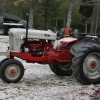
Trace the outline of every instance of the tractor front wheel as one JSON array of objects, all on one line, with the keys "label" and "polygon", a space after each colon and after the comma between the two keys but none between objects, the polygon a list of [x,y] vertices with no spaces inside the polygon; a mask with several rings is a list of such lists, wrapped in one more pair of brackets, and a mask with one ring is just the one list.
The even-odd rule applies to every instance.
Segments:
[{"label": "tractor front wheel", "polygon": [[7,60],[10,58],[6,58],[4,59],[0,62],[0,66]]},{"label": "tractor front wheel", "polygon": [[96,84],[100,83],[100,45],[88,44],[87,44],[79,50],[76,54],[72,61],[72,68],[73,74],[77,81],[83,84],[87,85],[92,84]]},{"label": "tractor front wheel", "polygon": [[51,64],[49,65],[52,72],[59,76],[68,76],[72,75],[71,63],[66,63],[68,64]]},{"label": "tractor front wheel", "polygon": [[[7,60],[9,59],[7,58],[3,59],[0,63],[0,68],[2,64]],[[1,76],[0,75],[0,77],[1,77]]]},{"label": "tractor front wheel", "polygon": [[22,63],[17,60],[13,59],[8,59],[10,60],[7,60],[3,63],[2,64],[0,68],[0,75],[2,80],[8,83],[15,83],[21,80],[24,74],[24,68],[22,64]]}]

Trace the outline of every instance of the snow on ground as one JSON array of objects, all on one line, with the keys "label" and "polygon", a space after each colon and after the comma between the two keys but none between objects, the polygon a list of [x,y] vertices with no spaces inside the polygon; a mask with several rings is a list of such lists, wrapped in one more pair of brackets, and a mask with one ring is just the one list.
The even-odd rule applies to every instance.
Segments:
[{"label": "snow on ground", "polygon": [[[51,72],[48,65],[41,65],[36,63],[34,64],[29,64],[24,61],[21,60],[21,59],[15,58],[19,60],[23,63],[23,64],[26,70],[25,69],[25,74],[21,81],[15,84],[14,83],[8,84],[4,82],[0,79],[0,100],[100,100],[99,97],[95,96],[94,97],[94,93],[99,92],[100,87],[99,83],[98,85],[83,85],[79,83],[75,80],[73,76],[64,77],[56,76],[55,74]],[[8,46],[8,36],[0,36],[0,51],[6,51],[6,50]],[[1,60],[5,58],[4,56],[1,56],[0,59]]]}]

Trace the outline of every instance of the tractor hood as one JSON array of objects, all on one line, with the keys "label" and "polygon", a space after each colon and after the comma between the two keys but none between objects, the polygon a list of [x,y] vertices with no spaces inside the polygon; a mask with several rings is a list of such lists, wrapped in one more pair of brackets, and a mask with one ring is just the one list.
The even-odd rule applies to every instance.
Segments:
[{"label": "tractor hood", "polygon": [[[50,30],[45,31],[43,30],[42,30],[28,29],[28,38],[41,39],[54,40],[56,40],[56,37],[58,35]],[[26,35],[26,29],[18,28],[11,28],[9,31],[9,36],[13,35],[14,36],[18,35],[16,36],[22,36],[23,35],[25,39]]]},{"label": "tractor hood", "polygon": [[[10,50],[15,51],[16,51],[20,52],[20,48],[22,43],[23,43],[23,39],[27,38],[26,37],[26,29],[18,28],[11,28],[9,31],[9,44]],[[28,38],[30,39],[34,38],[32,39],[43,39],[47,40],[54,41],[56,40],[56,36],[57,34],[52,32],[51,30],[47,30],[47,31],[42,30],[28,29]]]}]

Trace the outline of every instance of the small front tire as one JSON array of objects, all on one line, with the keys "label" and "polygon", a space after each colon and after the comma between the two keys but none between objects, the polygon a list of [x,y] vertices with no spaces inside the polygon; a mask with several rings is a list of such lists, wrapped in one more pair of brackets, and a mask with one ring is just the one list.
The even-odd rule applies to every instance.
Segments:
[{"label": "small front tire", "polygon": [[0,73],[1,79],[7,83],[15,83],[21,80],[24,74],[24,67],[21,62],[17,61],[19,60],[12,59],[8,59],[10,60],[6,60],[1,66],[0,69]]},{"label": "small front tire", "polygon": [[7,60],[9,59],[7,58],[3,59],[0,63],[0,66]]},{"label": "small front tire", "polygon": [[[2,64],[7,60],[9,59],[7,58],[3,59],[0,63],[0,68]],[[0,77],[1,77],[1,76],[0,75]]]}]

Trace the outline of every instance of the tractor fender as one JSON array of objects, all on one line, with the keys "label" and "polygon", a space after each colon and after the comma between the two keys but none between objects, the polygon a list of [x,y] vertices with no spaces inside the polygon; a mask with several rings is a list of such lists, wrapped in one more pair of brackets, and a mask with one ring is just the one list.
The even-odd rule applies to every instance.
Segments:
[{"label": "tractor fender", "polygon": [[100,45],[99,41],[94,40],[90,39],[84,39],[82,40],[81,40],[77,42],[70,48],[70,52],[74,55],[75,55],[77,51],[81,49],[81,47],[82,47],[87,44],[89,44]]}]

